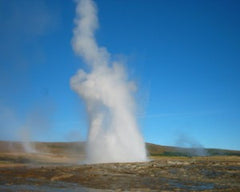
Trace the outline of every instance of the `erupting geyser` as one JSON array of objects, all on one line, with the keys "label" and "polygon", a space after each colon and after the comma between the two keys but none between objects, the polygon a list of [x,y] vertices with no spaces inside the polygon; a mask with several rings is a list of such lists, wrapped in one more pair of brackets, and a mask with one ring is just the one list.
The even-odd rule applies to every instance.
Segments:
[{"label": "erupting geyser", "polygon": [[121,63],[111,61],[109,52],[103,47],[98,47],[97,43],[94,36],[94,33],[98,26],[97,10],[96,6],[92,0],[81,0],[77,2],[74,35],[72,41],[73,48],[77,55],[81,56],[88,65],[91,71],[88,73],[80,69],[71,79],[70,83],[73,90],[76,91],[85,102],[89,118],[89,129],[87,145],[87,162],[90,163],[115,162],[125,162],[144,161],[147,159],[146,154],[145,144],[137,125],[135,113],[135,102],[133,96],[136,87],[134,83],[129,81],[127,76]]}]

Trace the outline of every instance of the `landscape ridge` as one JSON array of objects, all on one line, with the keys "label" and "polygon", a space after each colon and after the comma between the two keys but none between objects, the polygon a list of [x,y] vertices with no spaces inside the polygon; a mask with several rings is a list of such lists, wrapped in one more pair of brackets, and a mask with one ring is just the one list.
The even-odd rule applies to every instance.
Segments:
[{"label": "landscape ridge", "polygon": [[[238,150],[221,149],[213,148],[191,148],[185,147],[167,146],[150,143],[146,143],[146,147],[148,154],[148,156],[183,156],[187,157],[198,156],[240,156],[240,151]],[[34,147],[36,150],[36,152],[45,152],[61,154],[61,153],[65,154],[66,152],[79,154],[83,155],[85,152],[85,143],[84,141],[76,142],[78,141],[64,142],[42,142],[36,141],[38,142],[31,142],[30,145]],[[24,149],[21,141],[0,141],[0,152],[24,152]]]}]

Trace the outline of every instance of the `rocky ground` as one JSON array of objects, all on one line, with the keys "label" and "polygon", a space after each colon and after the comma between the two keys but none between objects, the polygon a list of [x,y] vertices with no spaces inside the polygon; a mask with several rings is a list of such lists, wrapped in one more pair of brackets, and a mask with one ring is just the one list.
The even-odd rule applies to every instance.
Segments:
[{"label": "rocky ground", "polygon": [[40,165],[34,164],[18,164],[18,166],[11,164],[0,167],[0,190],[5,191],[100,191],[149,191],[240,191],[240,158],[236,157],[186,158],[170,158],[163,157],[148,162],[134,163],[113,163],[107,164],[83,165],[61,165],[45,164]]},{"label": "rocky ground", "polygon": [[22,152],[16,152],[2,151],[0,154],[0,191],[13,192],[17,191],[22,192],[32,191],[37,192],[44,191],[55,192],[88,191],[92,192],[113,191],[223,191],[240,191],[240,156],[222,156],[200,157],[174,157],[158,156],[150,157],[149,162],[130,163],[86,164],[81,164],[81,159],[85,159],[83,155],[70,155],[66,153],[37,153],[29,154]]}]

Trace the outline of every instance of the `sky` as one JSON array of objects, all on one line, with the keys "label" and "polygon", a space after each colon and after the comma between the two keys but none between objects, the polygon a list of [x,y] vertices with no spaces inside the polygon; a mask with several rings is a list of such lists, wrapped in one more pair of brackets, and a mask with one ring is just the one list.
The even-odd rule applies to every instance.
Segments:
[{"label": "sky", "polygon": [[[137,83],[138,90],[135,97],[138,104],[137,117],[139,125],[145,141],[162,145],[192,145],[197,143],[202,146],[209,148],[219,148],[240,150],[240,14],[240,2],[229,0],[181,0],[133,0],[129,1],[111,0],[95,0],[98,8],[99,28],[96,33],[96,39],[99,45],[106,47],[114,59],[122,61],[127,69],[129,78]],[[21,0],[0,0],[0,140],[20,140],[22,133],[28,131],[32,140],[39,141],[62,141],[85,140],[87,136],[88,119],[85,110],[84,103],[70,87],[70,79],[79,68],[88,69],[83,60],[74,54],[71,43],[73,34],[75,11],[75,2],[68,0]]]}]

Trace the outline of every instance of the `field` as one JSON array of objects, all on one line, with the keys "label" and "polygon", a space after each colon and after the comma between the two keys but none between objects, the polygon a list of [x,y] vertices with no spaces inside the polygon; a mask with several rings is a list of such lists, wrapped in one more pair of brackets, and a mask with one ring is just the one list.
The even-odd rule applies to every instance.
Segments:
[{"label": "field", "polygon": [[20,143],[0,142],[0,191],[5,191],[10,192],[17,191],[21,192],[32,191],[36,192],[45,191],[55,192],[56,191],[114,191],[240,191],[240,160],[239,151],[234,151],[211,149],[206,152],[213,152],[208,156],[200,157],[191,155],[192,149],[183,149],[147,144],[149,155],[149,161],[137,163],[116,163],[88,165],[83,163],[85,158],[84,149],[84,143],[35,143],[35,147],[38,153],[26,153],[23,151]]}]

